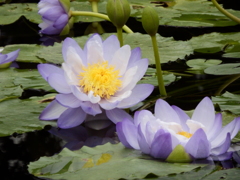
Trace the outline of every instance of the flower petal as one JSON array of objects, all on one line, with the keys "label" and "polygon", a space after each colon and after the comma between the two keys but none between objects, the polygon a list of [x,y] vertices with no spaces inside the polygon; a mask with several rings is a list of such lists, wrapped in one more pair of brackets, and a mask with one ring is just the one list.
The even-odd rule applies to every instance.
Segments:
[{"label": "flower petal", "polygon": [[57,102],[63,106],[70,108],[75,108],[79,107],[82,103],[82,101],[81,101],[72,94],[57,94],[56,96],[56,100],[59,101]]},{"label": "flower petal", "polygon": [[200,159],[207,158],[209,156],[210,152],[210,145],[207,139],[207,137],[203,129],[198,129],[189,140],[185,146],[186,152],[188,153],[196,159]]},{"label": "flower petal", "polygon": [[131,120],[132,118],[126,111],[121,109],[116,108],[111,110],[106,110],[106,114],[109,119],[114,123],[117,124],[115,123],[120,122],[124,119],[128,119]]},{"label": "flower petal", "polygon": [[103,43],[103,51],[104,59],[110,62],[111,62],[111,61],[113,58],[113,56],[118,49],[120,48],[120,44],[117,37],[118,36],[112,35],[108,37]]},{"label": "flower petal", "polygon": [[79,108],[70,108],[63,112],[59,118],[57,122],[58,123],[58,127],[63,128],[61,129],[66,129],[78,126],[79,125],[84,121],[86,117],[86,113],[83,111],[81,107]]},{"label": "flower petal", "polygon": [[71,93],[71,90],[69,86],[65,80],[64,75],[60,74],[52,73],[54,74],[50,74],[48,78],[48,82],[50,85],[52,87],[57,91],[60,93],[62,93],[66,94]]},{"label": "flower petal", "polygon": [[81,91],[80,87],[73,85],[71,86],[70,87],[72,92],[79,100],[84,101],[89,101],[89,98],[85,93],[81,92]]},{"label": "flower petal", "polygon": [[62,29],[61,30],[66,26],[68,22],[68,18],[69,18],[67,14],[63,14],[54,22],[53,27],[54,27],[58,29]]},{"label": "flower petal", "polygon": [[219,146],[213,149],[211,149],[211,155],[219,155],[223,154],[227,152],[231,144],[231,137],[230,133],[227,133],[227,135],[224,142]]},{"label": "flower petal", "polygon": [[[94,35],[90,38],[89,39],[86,44],[85,46],[87,47],[85,51],[85,48],[84,50],[87,55],[87,60],[89,64],[94,64],[99,62],[103,62],[104,60],[103,55],[103,51],[102,40],[100,36],[96,34]],[[86,51],[87,49],[87,53]]]},{"label": "flower petal", "polygon": [[227,133],[230,133],[231,135],[231,139],[235,137],[235,136],[238,132],[240,129],[240,117],[236,118],[231,122],[224,127],[223,128],[221,132],[219,133],[218,134],[215,138],[211,143],[211,147],[213,148],[217,147],[222,144],[225,139],[225,138],[227,135]]},{"label": "flower petal", "polygon": [[[85,54],[84,51],[83,51],[75,40],[71,38],[66,38],[63,43],[62,48],[62,52],[64,61],[68,63],[70,63],[72,59],[72,57],[66,54],[70,53],[69,52],[69,48],[70,48],[70,52],[74,52],[78,54],[76,55],[74,55],[74,57],[76,63],[80,63],[81,66],[81,63],[85,66],[87,66],[87,59]],[[76,61],[80,61],[81,59],[81,62],[76,62]]]},{"label": "flower petal", "polygon": [[172,150],[171,134],[169,133],[164,132],[163,129],[160,129],[156,135],[151,146],[151,150],[150,154],[155,158],[163,159],[164,160],[168,157]]},{"label": "flower petal", "polygon": [[129,45],[125,45],[123,46],[116,51],[111,62],[110,61],[110,65],[114,66],[115,67],[119,70],[119,75],[122,76],[126,71],[128,64],[129,59],[131,54],[131,50]]},{"label": "flower petal", "polygon": [[154,86],[150,84],[140,84],[136,85],[132,91],[131,97],[130,95],[129,97],[122,100],[117,106],[119,108],[128,108],[142,101],[148,97],[152,92],[154,88]]},{"label": "flower petal", "polygon": [[39,72],[43,78],[47,81],[47,77],[48,78],[50,74],[54,73],[63,75],[64,74],[63,70],[55,65],[49,64],[38,64],[38,66],[37,67]]},{"label": "flower petal", "polygon": [[96,115],[102,113],[102,111],[99,106],[98,104],[94,104],[88,101],[84,101],[86,102],[82,102],[81,106],[83,110],[84,111],[88,114],[95,116]]},{"label": "flower petal", "polygon": [[116,129],[118,136],[118,137],[120,141],[125,147],[129,148],[133,148],[128,142],[125,135],[123,131],[123,122],[118,122],[116,125]]},{"label": "flower petal", "polygon": [[17,50],[12,52],[11,52],[7,54],[1,56],[6,57],[1,60],[0,58],[0,64],[2,64],[14,61],[18,56],[19,54],[20,49]]},{"label": "flower petal", "polygon": [[168,122],[174,122],[180,124],[181,124],[181,122],[178,115],[172,107],[165,101],[161,99],[157,100],[157,101],[155,105],[155,108],[154,113],[155,111],[155,116],[161,120],[161,121]]},{"label": "flower petal", "polygon": [[131,68],[131,67],[135,66],[137,61],[141,60],[141,56],[142,56],[140,47],[138,47],[134,48],[131,52],[131,55],[129,61],[127,69]]},{"label": "flower petal", "polygon": [[186,123],[187,120],[190,119],[188,115],[181,109],[179,107],[172,105],[174,106],[171,106],[175,111],[178,115],[181,123],[180,123],[182,128],[183,128],[184,131],[189,132],[189,128]]},{"label": "flower petal", "polygon": [[139,146],[141,151],[146,154],[149,154],[150,152],[150,145],[148,144],[144,134],[146,134],[142,132],[142,129],[139,124],[138,129],[138,138],[137,136]]},{"label": "flower petal", "polygon": [[51,120],[58,119],[59,117],[67,108],[61,105],[55,100],[51,102],[42,112],[39,117],[40,120]]},{"label": "flower petal", "polygon": [[214,123],[215,117],[215,110],[212,102],[210,98],[206,97],[197,105],[196,109],[195,109],[191,119],[195,121],[199,122],[205,126],[206,127],[206,131],[207,133],[210,132]]},{"label": "flower petal", "polygon": [[213,126],[211,131],[209,132],[208,132],[207,136],[210,142],[218,135],[222,128],[222,114],[220,113],[216,114],[215,117],[214,126]]},{"label": "flower petal", "polygon": [[118,136],[120,140],[123,144],[125,146],[129,148],[140,149],[138,144],[137,137],[137,129],[131,121],[127,119],[125,119],[121,122],[118,122],[116,126]]}]

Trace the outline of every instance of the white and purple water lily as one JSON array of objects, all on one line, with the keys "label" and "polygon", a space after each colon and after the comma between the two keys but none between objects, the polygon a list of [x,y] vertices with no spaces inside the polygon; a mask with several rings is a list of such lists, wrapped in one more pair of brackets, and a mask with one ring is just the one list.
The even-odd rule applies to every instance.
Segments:
[{"label": "white and purple water lily", "polygon": [[84,49],[80,48],[76,41],[70,38],[66,38],[63,43],[62,51],[64,62],[62,68],[49,64],[42,64],[38,65],[38,70],[43,77],[55,90],[59,92],[54,101],[49,104],[40,115],[40,120],[51,120],[58,119],[58,126],[61,128],[69,128],[74,127],[82,123],[85,119],[87,114],[94,115],[102,113],[104,111],[109,119],[116,123],[126,117],[130,117],[123,109],[128,108],[140,102],[150,95],[154,87],[149,84],[140,84],[136,85],[138,81],[142,78],[146,71],[148,66],[148,59],[141,59],[141,51],[139,47],[131,50],[129,45],[127,45],[120,47],[118,39],[115,35],[110,36],[104,42],[98,34],[95,34],[90,37],[85,45]]},{"label": "white and purple water lily", "polygon": [[[215,114],[213,103],[207,96],[197,106],[191,118],[182,110],[175,106],[171,106],[165,101],[160,99],[156,102],[155,109],[155,117],[150,111],[144,110],[136,112],[134,116],[134,120],[126,119],[117,123],[117,132],[120,140],[126,147],[141,150],[144,154],[149,154],[155,158],[159,158],[166,161],[176,153],[176,149],[179,149],[180,144],[183,150],[191,160],[208,158],[210,156],[216,157],[217,156],[221,156],[221,160],[230,159],[232,154],[230,148],[231,139],[237,134],[240,129],[240,117],[236,118],[229,124],[222,128],[222,114]],[[176,156],[176,161],[181,161]],[[174,158],[170,160],[174,162]]]},{"label": "white and purple water lily", "polygon": [[72,25],[71,21],[69,20],[70,18],[69,12],[70,8],[70,1],[68,0],[41,0],[38,4],[39,11],[38,12],[42,17],[43,22],[38,26],[41,28],[40,32],[44,34],[52,35],[59,34],[63,35],[68,34],[69,31]]},{"label": "white and purple water lily", "polygon": [[18,57],[20,49],[17,50],[12,52],[11,52],[7,54],[4,54],[0,53],[0,65],[12,62]]}]

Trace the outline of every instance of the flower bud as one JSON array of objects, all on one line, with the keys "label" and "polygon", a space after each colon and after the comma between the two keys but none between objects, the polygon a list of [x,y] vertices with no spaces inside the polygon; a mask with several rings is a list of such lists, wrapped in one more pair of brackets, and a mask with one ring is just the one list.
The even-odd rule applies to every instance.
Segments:
[{"label": "flower bud", "polygon": [[107,13],[112,23],[118,28],[122,28],[124,26],[128,19],[130,15],[130,6],[127,0],[108,0],[107,7]]},{"label": "flower bud", "polygon": [[144,29],[150,36],[154,36],[157,33],[159,24],[159,18],[157,13],[154,8],[150,7],[145,7],[142,14],[142,24]]}]

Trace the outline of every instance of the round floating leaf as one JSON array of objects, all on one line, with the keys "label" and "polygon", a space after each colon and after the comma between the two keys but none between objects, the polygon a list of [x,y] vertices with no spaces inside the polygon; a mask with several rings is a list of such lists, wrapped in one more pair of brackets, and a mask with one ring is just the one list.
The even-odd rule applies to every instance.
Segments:
[{"label": "round floating leaf", "polygon": [[193,170],[193,169],[203,165],[191,164],[169,163],[161,162],[157,160],[149,160],[149,157],[141,154],[140,151],[125,148],[121,143],[113,145],[108,143],[104,145],[98,146],[94,148],[84,147],[77,151],[71,151],[67,149],[63,149],[61,153],[52,157],[42,157],[36,162],[30,163],[29,167],[29,171],[36,176],[40,176],[47,177],[53,179],[62,179],[75,180],[81,177],[81,179],[95,180],[118,179],[124,178],[125,179],[136,179],[143,178],[150,173],[160,177],[163,176],[174,173],[179,173]]},{"label": "round floating leaf", "polygon": [[190,67],[192,68],[187,71],[193,72],[197,74],[202,74],[204,69],[205,69],[212,66],[220,64],[222,62],[221,60],[211,59],[205,60],[207,59],[193,59],[186,62],[186,64]]},{"label": "round floating leaf", "polygon": [[219,180],[220,179],[235,180],[239,179],[239,176],[240,168],[235,168],[231,169],[227,169],[219,171],[216,171],[210,174],[206,177],[205,176],[204,180],[217,180],[217,179]]},{"label": "round floating leaf", "polygon": [[240,95],[236,94],[233,94],[229,92],[226,92],[220,96],[212,97],[212,100],[214,104],[218,104],[220,107],[222,111],[229,111],[237,115],[240,115]]},{"label": "round floating leaf", "polygon": [[240,63],[230,63],[228,64],[223,64],[215,66],[212,66],[204,70],[204,71],[206,74],[219,75],[229,75],[240,74]]},{"label": "round floating leaf", "polygon": [[43,103],[42,101],[46,99],[51,98],[55,95],[51,94],[44,97],[33,97],[29,99],[25,100],[15,99],[11,99],[0,102],[0,136],[5,136],[13,134],[14,132],[21,133],[22,133],[34,130],[41,129],[46,125],[48,124],[52,125],[57,123],[50,121],[40,121],[38,118],[43,109],[46,107],[48,103]]}]

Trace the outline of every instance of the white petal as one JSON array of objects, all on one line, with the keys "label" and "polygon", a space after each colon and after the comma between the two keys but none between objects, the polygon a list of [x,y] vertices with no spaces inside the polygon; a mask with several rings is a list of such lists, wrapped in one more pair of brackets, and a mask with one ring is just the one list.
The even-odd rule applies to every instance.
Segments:
[{"label": "white petal", "polygon": [[120,71],[119,74],[121,76],[125,73],[127,68],[129,59],[131,54],[131,50],[129,45],[125,45],[119,49],[118,50],[114,55],[112,61],[109,63],[118,69]]},{"label": "white petal", "polygon": [[188,125],[189,129],[191,134],[194,134],[197,130],[201,128],[206,132],[206,127],[204,125],[199,122],[192,120],[187,120],[186,124]]}]

